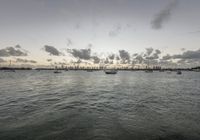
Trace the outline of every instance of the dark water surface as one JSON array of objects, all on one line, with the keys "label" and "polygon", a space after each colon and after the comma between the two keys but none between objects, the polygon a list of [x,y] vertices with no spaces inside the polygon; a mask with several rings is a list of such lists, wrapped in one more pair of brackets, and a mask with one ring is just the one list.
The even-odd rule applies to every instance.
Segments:
[{"label": "dark water surface", "polygon": [[96,72],[74,71],[70,71],[59,74],[55,74],[51,71],[18,71],[15,73],[11,73],[0,72],[0,140],[200,140],[200,73],[194,72],[185,72],[181,75],[176,75],[176,73],[168,74],[164,72],[145,73],[143,72],[120,72],[116,75],[105,75],[102,71]]}]

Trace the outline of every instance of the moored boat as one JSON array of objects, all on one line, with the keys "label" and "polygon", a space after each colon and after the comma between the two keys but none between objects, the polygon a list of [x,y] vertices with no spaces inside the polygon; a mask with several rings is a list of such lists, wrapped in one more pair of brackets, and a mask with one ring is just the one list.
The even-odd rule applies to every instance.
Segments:
[{"label": "moored boat", "polygon": [[56,74],[62,73],[60,70],[59,71],[56,65],[54,72]]},{"label": "moored boat", "polygon": [[107,74],[117,74],[117,70],[115,69],[107,69],[103,71]]},{"label": "moored boat", "polygon": [[177,72],[178,75],[181,75],[182,73],[179,69]]},{"label": "moored boat", "polygon": [[54,72],[55,74],[62,73],[61,71],[55,70]]},{"label": "moored boat", "polygon": [[151,69],[146,69],[145,72],[148,73],[152,73],[154,71]]}]

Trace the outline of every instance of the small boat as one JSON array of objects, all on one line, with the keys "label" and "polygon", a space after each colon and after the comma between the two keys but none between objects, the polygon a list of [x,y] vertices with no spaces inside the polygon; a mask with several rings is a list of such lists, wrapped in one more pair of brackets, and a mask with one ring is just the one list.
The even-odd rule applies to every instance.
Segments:
[{"label": "small boat", "polygon": [[152,73],[154,71],[151,69],[146,69],[145,72],[148,73]]},{"label": "small boat", "polygon": [[62,73],[63,72],[59,71],[58,67],[56,65],[54,72],[56,74]]},{"label": "small boat", "polygon": [[105,74],[117,74],[117,70],[113,69],[108,69],[104,70]]},{"label": "small boat", "polygon": [[177,72],[178,75],[181,75],[182,73],[179,69]]},{"label": "small boat", "polygon": [[55,70],[54,73],[56,74],[63,73],[61,71]]}]

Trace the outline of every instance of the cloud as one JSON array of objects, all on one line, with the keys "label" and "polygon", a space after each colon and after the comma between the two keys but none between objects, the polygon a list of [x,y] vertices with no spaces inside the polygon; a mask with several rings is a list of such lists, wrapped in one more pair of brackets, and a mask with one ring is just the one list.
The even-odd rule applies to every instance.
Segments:
[{"label": "cloud", "polygon": [[172,56],[168,54],[164,56],[163,55],[162,60],[168,60],[172,59]]},{"label": "cloud", "polygon": [[114,37],[119,36],[117,35],[121,32],[122,28],[121,25],[118,25],[114,26],[114,27],[110,32],[109,30],[109,35],[110,37]]},{"label": "cloud", "polygon": [[19,45],[14,46],[19,49],[22,47]]},{"label": "cloud", "polygon": [[91,58],[91,49],[90,48],[88,49],[71,49],[67,51],[72,54],[75,58],[86,60],[90,60]]},{"label": "cloud", "polygon": [[21,50],[21,46],[17,45],[14,47],[7,47],[3,49],[0,49],[0,57],[4,57],[17,56],[27,56],[28,54],[26,53],[28,52],[22,49]]},{"label": "cloud", "polygon": [[114,60],[115,56],[115,54],[111,54],[107,57],[111,60]]},{"label": "cloud", "polygon": [[157,30],[162,29],[164,23],[168,21],[170,18],[173,10],[174,10],[178,3],[178,0],[175,0],[173,1],[157,14],[151,22],[152,28]]},{"label": "cloud", "polygon": [[167,66],[174,65],[186,66],[190,66],[194,65],[192,66],[199,65],[200,63],[200,49],[199,49],[195,51],[188,50],[190,51],[186,51],[181,54],[170,55],[168,54],[162,57],[162,60],[161,58],[159,63],[162,65],[169,65]]},{"label": "cloud", "polygon": [[117,61],[121,59],[120,58],[117,54],[116,59]]},{"label": "cloud", "polygon": [[[154,53],[150,56],[146,57],[147,59],[152,60],[159,59],[159,55],[161,54],[161,51],[157,49],[156,49]],[[151,51],[151,53],[152,53],[152,52]]]},{"label": "cloud", "polygon": [[62,54],[62,53],[58,51],[55,47],[46,45],[44,46],[44,50],[50,54],[51,55],[58,56]]},{"label": "cloud", "polygon": [[100,63],[100,58],[96,56],[92,56],[93,61],[94,59],[93,63],[96,64]]},{"label": "cloud", "polygon": [[106,60],[105,59],[104,64],[109,64],[109,59],[107,57]]},{"label": "cloud", "polygon": [[73,45],[72,40],[69,38],[67,38],[67,46],[69,46]]},{"label": "cloud", "polygon": [[47,62],[51,62],[53,60],[51,59],[47,59]]},{"label": "cloud", "polygon": [[119,50],[119,55],[122,61],[122,63],[129,63],[130,61],[130,55],[127,51],[123,50]]},{"label": "cloud", "polygon": [[150,56],[154,50],[151,46],[150,48],[146,48],[146,56]]},{"label": "cloud", "polygon": [[143,63],[144,59],[142,55],[137,55],[134,60],[138,63],[141,64]]},{"label": "cloud", "polygon": [[38,62],[37,61],[24,59],[18,58],[16,60],[17,63],[30,63],[34,64]]},{"label": "cloud", "polygon": [[193,51],[189,51],[183,52],[183,54],[174,55],[172,56],[174,60],[175,59],[200,59],[200,48],[199,50]]},{"label": "cloud", "polygon": [[93,44],[89,43],[88,45],[88,49],[89,48],[93,47]]},{"label": "cloud", "polygon": [[185,51],[186,49],[185,48],[181,48],[181,51]]},{"label": "cloud", "polygon": [[2,63],[6,62],[4,59],[0,58],[0,63]]}]

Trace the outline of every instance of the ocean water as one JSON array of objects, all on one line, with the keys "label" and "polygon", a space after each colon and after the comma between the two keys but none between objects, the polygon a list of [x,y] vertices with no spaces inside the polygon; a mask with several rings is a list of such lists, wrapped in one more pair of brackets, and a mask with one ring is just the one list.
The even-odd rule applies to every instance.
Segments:
[{"label": "ocean water", "polygon": [[200,73],[196,72],[185,72],[181,75],[176,75],[176,73],[167,74],[166,72],[156,72],[152,73],[120,71],[115,75],[107,75],[100,71],[93,72],[77,71],[69,71],[54,75],[53,71],[17,71],[16,73],[0,71],[0,140],[200,140]]}]

